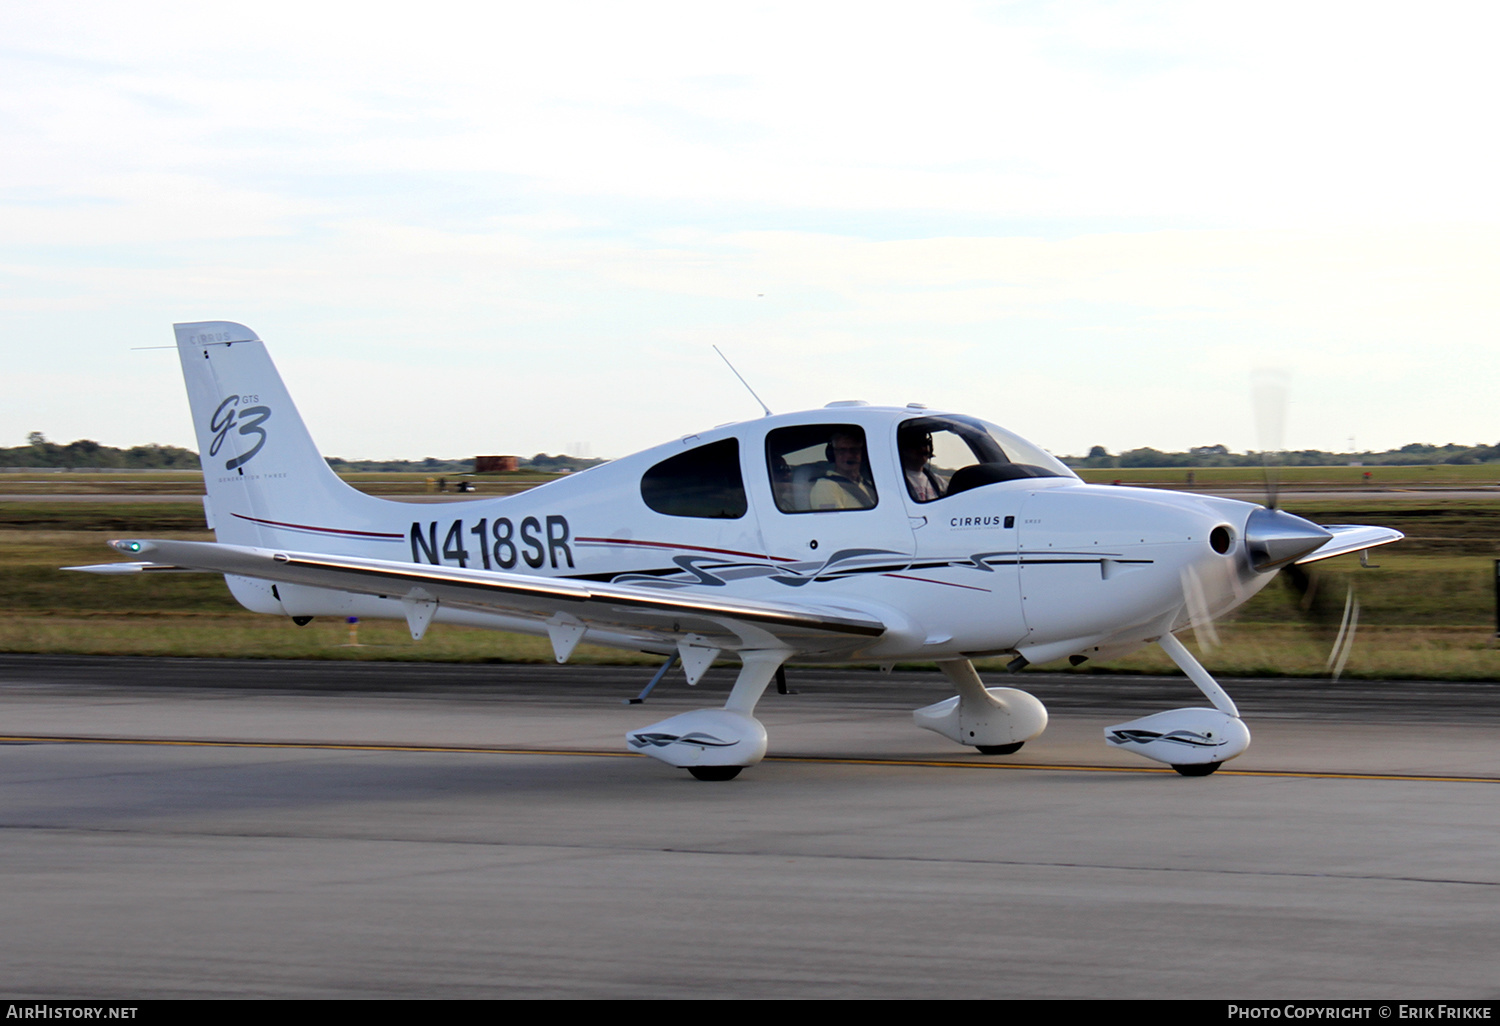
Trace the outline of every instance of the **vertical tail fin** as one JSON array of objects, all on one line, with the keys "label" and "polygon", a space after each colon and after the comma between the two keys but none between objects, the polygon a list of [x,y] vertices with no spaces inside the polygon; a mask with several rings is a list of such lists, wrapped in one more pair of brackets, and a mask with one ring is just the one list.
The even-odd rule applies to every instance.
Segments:
[{"label": "vertical tail fin", "polygon": [[213,321],[174,325],[203,468],[211,524],[221,543],[291,548],[313,536],[321,537],[320,550],[354,554],[366,551],[376,535],[384,502],[352,489],[332,472],[311,438],[261,340],[250,329],[233,322]]}]

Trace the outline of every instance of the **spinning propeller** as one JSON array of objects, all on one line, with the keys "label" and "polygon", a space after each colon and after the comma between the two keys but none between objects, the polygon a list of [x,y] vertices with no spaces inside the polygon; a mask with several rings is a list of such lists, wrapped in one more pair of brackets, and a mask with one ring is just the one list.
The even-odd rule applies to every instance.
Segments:
[{"label": "spinning propeller", "polygon": [[[1348,584],[1342,605],[1333,596],[1324,576],[1296,563],[1294,558],[1283,566],[1282,580],[1290,591],[1301,615],[1325,636],[1333,632],[1333,623],[1339,624],[1326,665],[1335,680],[1339,678],[1350,655],[1359,614],[1359,604],[1353,583]],[[1254,412],[1262,462],[1266,508],[1271,516],[1279,514],[1279,481],[1284,451],[1283,443],[1289,398],[1290,373],[1278,368],[1266,368],[1255,371],[1252,386]],[[1254,546],[1254,526],[1257,518],[1268,519],[1266,514],[1252,514],[1249,532]]]},{"label": "spinning propeller", "polygon": [[[1326,666],[1335,680],[1340,676],[1349,658],[1359,617],[1359,603],[1351,582],[1340,604],[1325,577],[1296,562],[1327,540],[1329,534],[1311,523],[1279,508],[1279,486],[1288,398],[1289,375],[1282,369],[1267,369],[1256,371],[1251,389],[1262,464],[1265,509],[1252,513],[1246,525],[1246,543],[1251,563],[1258,572],[1281,570],[1283,583],[1288,588],[1301,618],[1313,625],[1321,635],[1334,637]],[[1183,572],[1181,584],[1186,611],[1200,649],[1209,652],[1221,643],[1198,573],[1190,567]]]}]

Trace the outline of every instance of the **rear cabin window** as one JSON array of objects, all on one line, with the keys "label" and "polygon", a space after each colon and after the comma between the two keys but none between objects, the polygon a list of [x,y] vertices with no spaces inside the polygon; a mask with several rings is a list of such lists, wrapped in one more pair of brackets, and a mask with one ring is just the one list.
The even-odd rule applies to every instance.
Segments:
[{"label": "rear cabin window", "polygon": [[858,425],[824,424],[781,428],[768,433],[766,442],[768,469],[777,508],[786,513],[801,513],[840,510],[866,510],[877,506],[878,497],[869,462],[865,433]]},{"label": "rear cabin window", "polygon": [[674,516],[717,519],[736,519],[744,516],[748,507],[740,465],[738,440],[731,438],[698,447],[658,463],[647,471],[641,481],[641,496],[649,508],[659,513]]}]

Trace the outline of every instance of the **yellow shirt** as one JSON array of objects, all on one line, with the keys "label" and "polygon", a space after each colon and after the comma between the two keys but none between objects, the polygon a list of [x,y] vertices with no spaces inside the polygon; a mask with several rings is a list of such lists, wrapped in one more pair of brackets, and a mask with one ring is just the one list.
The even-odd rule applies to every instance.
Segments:
[{"label": "yellow shirt", "polygon": [[855,482],[841,475],[836,474],[814,481],[810,494],[811,505],[814,510],[869,509],[876,505],[874,489],[867,484]]}]

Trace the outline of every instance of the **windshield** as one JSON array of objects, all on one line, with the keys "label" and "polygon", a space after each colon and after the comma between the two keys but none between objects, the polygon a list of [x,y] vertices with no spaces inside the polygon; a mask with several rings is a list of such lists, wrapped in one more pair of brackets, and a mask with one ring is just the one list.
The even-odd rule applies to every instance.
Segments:
[{"label": "windshield", "polygon": [[1042,477],[1077,477],[1064,464],[1031,443],[991,423],[967,416],[942,415],[913,418],[900,424],[897,436],[899,455],[909,494],[916,502],[930,502],[982,485],[1007,480]]}]

